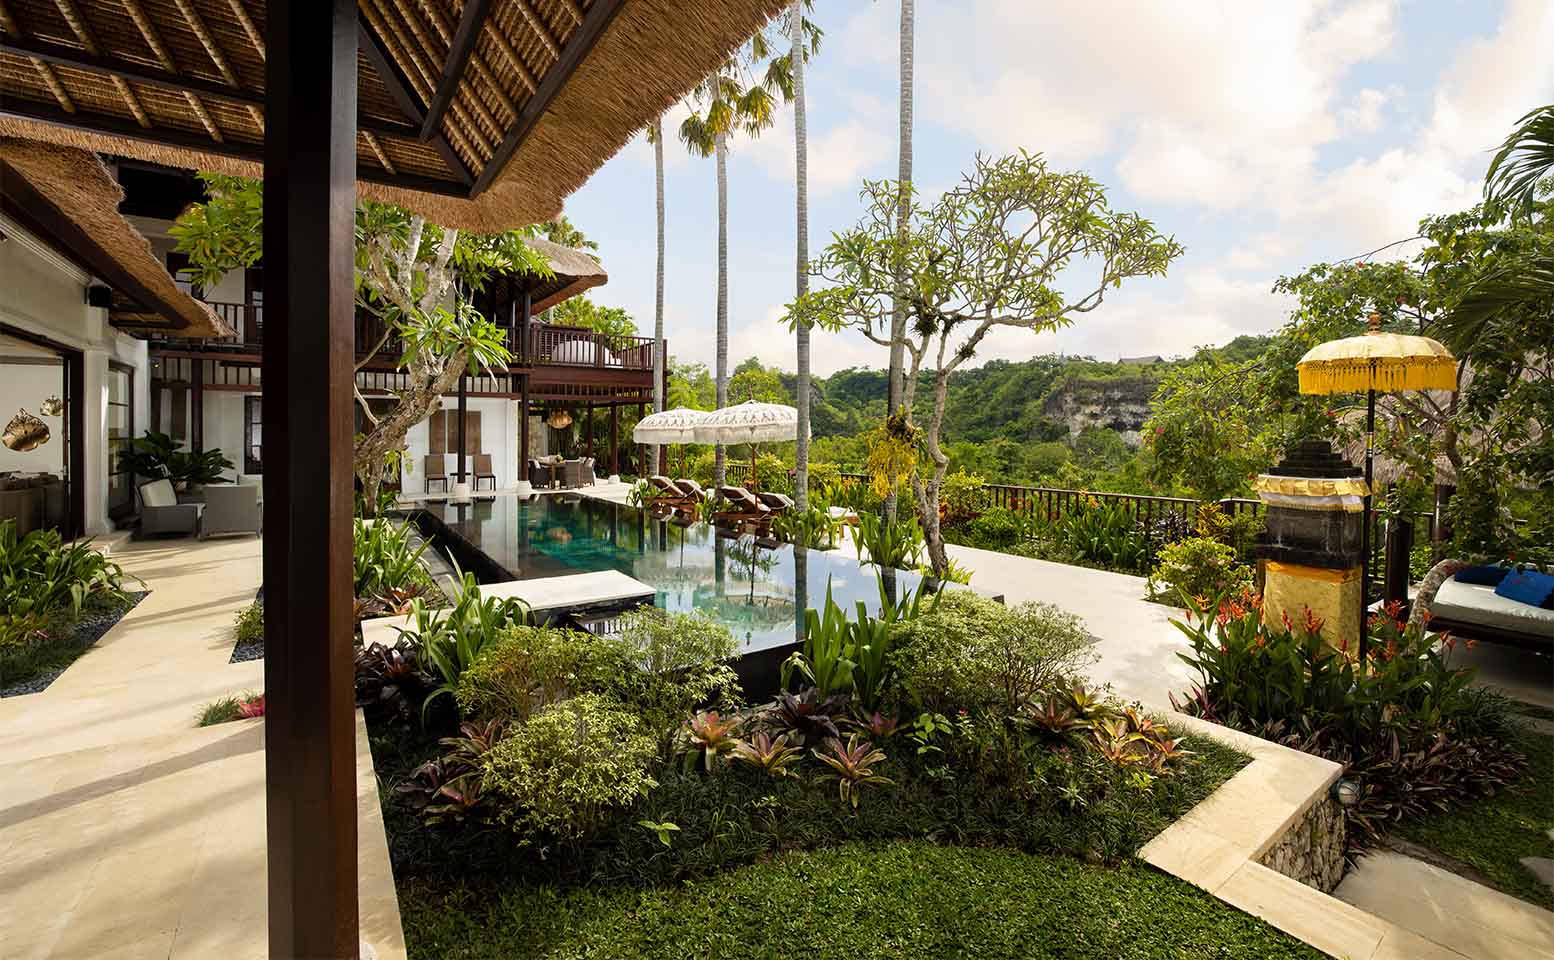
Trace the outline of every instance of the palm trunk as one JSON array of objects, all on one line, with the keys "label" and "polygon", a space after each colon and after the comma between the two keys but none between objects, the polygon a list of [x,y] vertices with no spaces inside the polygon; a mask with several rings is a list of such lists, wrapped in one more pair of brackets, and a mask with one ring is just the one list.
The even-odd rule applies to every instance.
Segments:
[{"label": "palm trunk", "polygon": [[[665,236],[665,192],[663,134],[661,118],[654,120],[652,129],[655,161],[656,203],[656,289],[653,378],[653,412],[660,412],[665,409],[664,377],[667,360],[664,345]],[[661,447],[653,444],[651,451],[652,472],[662,472],[664,466],[660,463]]]},{"label": "palm trunk", "polygon": [[[912,141],[915,0],[901,0],[899,38],[899,130],[898,179],[900,186],[897,208],[897,239],[904,243],[908,228],[913,151]],[[887,392],[887,413],[894,413],[901,405],[904,389],[904,341],[906,334],[907,313],[904,288],[906,282],[898,270],[896,295],[893,299]],[[893,492],[886,502],[887,522],[895,522],[896,500]]]},{"label": "palm trunk", "polygon": [[[716,367],[715,371],[716,403],[720,409],[728,404],[728,348],[727,219],[727,135],[720,131],[716,136],[715,148],[718,216],[717,243],[716,340]],[[714,471],[714,488],[722,487],[725,479],[725,447],[719,443],[715,448]]]},{"label": "palm trunk", "polygon": [[[790,15],[792,47],[791,58],[795,112],[796,182],[796,293],[801,299],[808,289],[807,142],[807,124],[804,79],[804,41],[802,0],[794,0]],[[797,436],[796,441],[795,500],[798,510],[808,510],[807,498],[810,421],[810,330],[807,324],[799,323],[796,330],[797,398]]]}]

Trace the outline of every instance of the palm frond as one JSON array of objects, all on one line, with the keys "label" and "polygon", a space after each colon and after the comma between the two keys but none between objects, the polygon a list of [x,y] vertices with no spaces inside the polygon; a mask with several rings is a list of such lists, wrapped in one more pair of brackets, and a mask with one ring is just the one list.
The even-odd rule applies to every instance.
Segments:
[{"label": "palm frond", "polygon": [[1534,207],[1540,182],[1554,174],[1554,103],[1536,109],[1523,116],[1494,157],[1486,174],[1485,197],[1490,208],[1514,214],[1529,214]]},{"label": "palm frond", "polygon": [[1554,255],[1542,254],[1515,261],[1509,266],[1486,276],[1474,283],[1453,311],[1437,320],[1431,333],[1460,355],[1470,352],[1488,328],[1498,317],[1510,311],[1541,310],[1545,316],[1554,316]]}]

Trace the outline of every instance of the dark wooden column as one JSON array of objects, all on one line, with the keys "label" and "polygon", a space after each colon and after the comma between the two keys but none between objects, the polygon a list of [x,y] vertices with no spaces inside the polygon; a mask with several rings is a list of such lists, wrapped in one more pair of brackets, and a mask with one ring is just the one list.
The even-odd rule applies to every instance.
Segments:
[{"label": "dark wooden column", "polygon": [[594,409],[592,404],[587,404],[584,408],[584,425],[586,445],[586,455],[592,457],[594,453],[592,411]]},{"label": "dark wooden column", "polygon": [[457,482],[462,483],[466,482],[467,434],[466,430],[467,412],[467,375],[461,375],[458,383],[457,406],[457,443],[458,447],[457,462]]},{"label": "dark wooden column", "polygon": [[204,414],[204,374],[205,364],[203,360],[196,358],[191,363],[191,379],[192,383],[190,417],[190,438],[192,451],[203,452]]},{"label": "dark wooden column", "polygon": [[610,448],[610,461],[611,465],[610,474],[619,474],[619,419],[618,415],[619,407],[617,403],[611,403],[609,410]]},{"label": "dark wooden column", "polygon": [[266,500],[264,524],[267,863],[270,958],[358,958],[357,822],[352,669],[352,442],[353,292],[357,49],[356,0],[272,0],[267,9],[266,113],[264,159],[265,331],[263,353]]},{"label": "dark wooden column", "polygon": [[[531,480],[528,473],[530,448],[529,425],[530,404],[529,395],[530,375],[526,372],[519,375],[520,385],[520,454],[518,468],[518,478],[522,481]],[[521,323],[517,331],[517,339],[520,363],[527,366],[529,349],[528,343],[531,323],[531,299],[529,291],[525,290],[522,295],[521,306]]]}]

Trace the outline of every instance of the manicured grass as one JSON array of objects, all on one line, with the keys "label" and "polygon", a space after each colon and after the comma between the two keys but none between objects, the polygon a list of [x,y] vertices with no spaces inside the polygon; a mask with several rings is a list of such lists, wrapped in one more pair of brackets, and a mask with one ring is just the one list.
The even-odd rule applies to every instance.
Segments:
[{"label": "manicured grass", "polygon": [[1554,842],[1548,834],[1554,827],[1554,737],[1527,733],[1520,747],[1528,756],[1528,770],[1520,782],[1490,798],[1473,801],[1451,812],[1409,821],[1398,828],[1398,833],[1412,842],[1459,860],[1476,870],[1501,891],[1554,910],[1554,894],[1518,861],[1525,856],[1554,857]]},{"label": "manicured grass", "polygon": [[1321,954],[1179,880],[1132,861],[1117,867],[1090,866],[1073,859],[992,849],[944,847],[916,840],[790,853],[707,880],[646,890],[522,888],[499,893],[465,885],[439,890],[423,884],[400,889],[401,908],[411,958],[473,960],[518,957],[552,960],[739,958],[846,960],[857,958],[1025,958],[1063,960],[1200,960],[1204,958],[1319,958]]}]

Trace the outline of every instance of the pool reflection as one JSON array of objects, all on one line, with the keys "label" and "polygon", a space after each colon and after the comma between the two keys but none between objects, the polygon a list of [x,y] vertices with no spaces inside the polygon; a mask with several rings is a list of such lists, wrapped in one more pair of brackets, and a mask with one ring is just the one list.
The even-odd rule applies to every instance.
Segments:
[{"label": "pool reflection", "polygon": [[[804,609],[822,602],[829,583],[834,600],[851,614],[860,600],[871,615],[879,612],[878,570],[841,551],[808,550],[783,543],[720,533],[708,524],[687,524],[652,516],[638,508],[567,495],[548,495],[526,500],[506,496],[464,505],[428,503],[425,510],[445,531],[455,552],[472,551],[470,566],[485,580],[530,579],[579,572],[615,569],[655,588],[657,605],[671,611],[701,611],[731,629],[746,653],[792,644],[802,636]],[[908,571],[887,571],[889,592],[917,588],[923,578]]]}]

